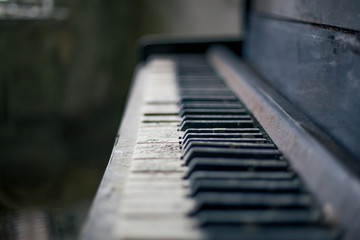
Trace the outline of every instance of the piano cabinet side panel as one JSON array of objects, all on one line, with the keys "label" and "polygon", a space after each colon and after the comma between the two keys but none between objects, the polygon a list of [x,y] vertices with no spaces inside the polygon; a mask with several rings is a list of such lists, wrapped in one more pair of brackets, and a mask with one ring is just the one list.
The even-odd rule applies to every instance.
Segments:
[{"label": "piano cabinet side panel", "polygon": [[246,40],[244,50],[245,59],[285,97],[296,107],[302,111],[318,126],[329,135],[356,158],[355,165],[360,166],[360,93],[360,42],[359,33],[332,27],[319,26],[308,23],[302,23],[269,18],[257,15],[253,15],[250,19],[249,33]]}]

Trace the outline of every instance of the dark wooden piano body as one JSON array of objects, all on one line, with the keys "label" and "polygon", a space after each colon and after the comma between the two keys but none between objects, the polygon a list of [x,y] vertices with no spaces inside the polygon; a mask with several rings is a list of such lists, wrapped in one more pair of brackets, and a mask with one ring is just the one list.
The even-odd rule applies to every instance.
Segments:
[{"label": "dark wooden piano body", "polygon": [[137,69],[127,106],[108,166],[82,233],[82,239],[358,239],[360,235],[360,184],[359,180],[360,152],[360,34],[359,3],[355,1],[301,1],[248,1],[247,32],[243,41],[225,40],[148,40],[142,49],[142,60]]}]

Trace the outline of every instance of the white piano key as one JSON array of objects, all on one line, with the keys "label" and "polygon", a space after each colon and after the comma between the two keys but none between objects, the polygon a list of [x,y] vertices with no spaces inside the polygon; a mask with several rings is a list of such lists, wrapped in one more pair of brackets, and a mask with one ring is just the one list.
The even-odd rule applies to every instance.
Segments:
[{"label": "white piano key", "polygon": [[202,239],[201,233],[197,230],[195,226],[195,222],[188,218],[182,217],[178,217],[180,218],[172,219],[167,218],[163,219],[126,219],[126,221],[123,221],[119,228],[115,229],[115,236],[120,239],[127,240],[170,240],[174,239],[191,240]]}]

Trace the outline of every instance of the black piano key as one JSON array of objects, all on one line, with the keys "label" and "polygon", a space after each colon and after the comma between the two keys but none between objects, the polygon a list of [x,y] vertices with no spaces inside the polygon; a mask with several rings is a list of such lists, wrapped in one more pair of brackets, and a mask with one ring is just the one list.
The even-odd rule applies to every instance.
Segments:
[{"label": "black piano key", "polygon": [[194,75],[178,76],[177,81],[178,83],[187,82],[191,83],[195,82],[199,82],[206,81],[204,82],[211,81],[215,81],[222,82],[224,81],[217,76],[213,74],[205,73],[204,74],[200,76],[199,74],[198,76]]},{"label": "black piano key", "polygon": [[238,100],[236,96],[219,95],[213,96],[190,96],[184,95],[180,97],[180,99],[182,102],[193,101],[197,101],[202,102],[200,101],[215,102],[238,102]]},{"label": "black piano key", "polygon": [[185,141],[192,138],[202,138],[205,140],[208,138],[252,138],[256,138],[263,137],[263,134],[259,132],[256,133],[240,132],[241,133],[235,132],[230,133],[226,132],[209,132],[205,133],[201,132],[203,133],[190,133],[186,134],[186,135],[183,142],[187,142]]},{"label": "black piano key", "polygon": [[245,115],[249,116],[246,111],[247,110],[239,108],[235,109],[218,109],[208,108],[206,109],[186,109],[180,110],[179,115],[182,117],[192,115]]},{"label": "black piano key", "polygon": [[259,128],[211,128],[206,129],[198,128],[189,128],[191,129],[187,129],[184,133],[184,137],[185,137],[189,134],[194,133],[261,133]]},{"label": "black piano key", "polygon": [[[199,75],[199,73],[212,73],[214,76],[215,74],[215,73],[212,67],[209,66],[211,65],[206,64],[206,61],[201,61],[193,62],[193,64],[189,64],[190,62],[188,58],[186,61],[189,61],[188,64],[184,65],[179,65],[177,68],[177,73],[182,75],[187,74],[194,74]],[[200,63],[201,65],[198,64]]]},{"label": "black piano key", "polygon": [[200,179],[213,180],[289,180],[296,179],[296,175],[292,172],[288,171],[289,172],[277,171],[268,172],[254,171],[206,171],[200,170],[202,171],[195,171],[191,173],[188,177],[190,181],[196,181]]},{"label": "black piano key", "polygon": [[218,93],[223,92],[228,93],[230,91],[228,87],[227,86],[212,88],[214,87],[203,86],[199,86],[201,87],[183,87],[179,88],[179,92],[216,92]]},{"label": "black piano key", "polygon": [[325,227],[321,226],[240,226],[226,226],[220,225],[218,226],[203,226],[202,229],[204,230],[205,236],[204,238],[208,240],[239,240],[241,235],[241,240],[308,240],[333,240],[338,239],[339,234],[335,231]]},{"label": "black piano key", "polygon": [[205,141],[209,143],[213,142],[216,143],[223,143],[221,142],[228,143],[270,143],[270,141],[268,139],[264,138],[249,138],[243,137],[245,138],[205,138],[207,139],[201,138],[190,138],[184,143],[183,144],[183,148],[185,149],[189,148],[187,146],[192,142],[201,142]]},{"label": "black piano key", "polygon": [[193,158],[188,166],[188,175],[195,171],[200,170],[207,170],[230,171],[234,171],[245,170],[256,171],[254,170],[263,171],[274,171],[287,170],[288,166],[287,162],[282,160],[262,159],[248,159],[214,158]]},{"label": "black piano key", "polygon": [[179,99],[191,97],[196,97],[198,98],[219,96],[220,97],[226,96],[226,99],[225,97],[223,98],[224,100],[229,99],[234,99],[235,96],[231,93],[218,93],[208,92],[204,92],[200,94],[192,93],[184,92],[186,93],[180,92],[179,95]]},{"label": "black piano key", "polygon": [[226,87],[225,83],[221,82],[210,82],[210,81],[206,83],[196,82],[191,82],[184,83],[178,82],[178,85],[180,89],[185,88],[196,88],[203,87],[205,85],[209,88],[224,88]]},{"label": "black piano key", "polygon": [[251,120],[251,119],[250,115],[246,114],[229,115],[217,114],[219,115],[201,114],[190,114],[192,115],[187,115],[182,118],[183,123],[184,121],[203,120],[243,120],[243,119],[247,120]]},{"label": "black piano key", "polygon": [[246,120],[250,120],[251,122],[251,117],[248,115],[187,115],[189,116],[184,116],[181,121],[181,124],[187,121],[212,121],[216,120],[225,121]]},{"label": "black piano key", "polygon": [[303,191],[303,188],[298,180],[247,180],[219,179],[215,180],[211,179],[199,179],[190,183],[190,194],[193,195],[197,194],[199,192],[298,192]]},{"label": "black piano key", "polygon": [[178,73],[177,79],[178,81],[191,80],[211,79],[221,80],[213,71],[209,71],[211,72],[202,72],[202,74],[196,74],[188,72],[185,74]]},{"label": "black piano key", "polygon": [[[201,74],[205,74],[209,75],[210,74],[214,76],[216,76],[216,74],[214,70],[208,64],[198,65],[198,63],[191,65],[181,65],[177,67],[177,74],[183,76],[192,75],[196,74],[196,76],[201,76]],[[207,62],[203,62],[201,63],[205,63]],[[185,61],[190,61],[188,60],[187,60]]]},{"label": "black piano key", "polygon": [[318,224],[322,219],[322,215],[320,211],[315,209],[256,209],[248,210],[205,210],[200,212],[196,214],[196,218],[201,226],[208,225],[235,225],[242,226],[247,224],[258,225],[299,225]]},{"label": "black piano key", "polygon": [[276,149],[276,146],[272,143],[245,143],[225,142],[207,142],[205,138],[203,141],[190,142],[185,146],[183,147],[184,151],[184,155],[190,148],[195,147],[217,147],[221,148],[238,149]]},{"label": "black piano key", "polygon": [[194,78],[194,77],[199,78],[203,77],[204,78],[218,78],[216,74],[212,68],[208,67],[201,67],[195,66],[191,68],[187,67],[178,69],[177,74],[180,76],[179,79]]},{"label": "black piano key", "polygon": [[254,127],[254,122],[251,120],[238,120],[234,121],[230,120],[210,120],[206,121],[198,120],[195,120],[191,121],[187,121],[183,122],[180,128],[181,131],[184,131],[189,128],[238,128],[236,127],[243,128],[247,128]]},{"label": "black piano key", "polygon": [[201,192],[194,196],[196,200],[196,204],[192,212],[192,216],[203,210],[208,209],[277,209],[300,209],[312,207],[314,206],[314,202],[310,195],[305,193],[301,194],[295,193],[233,193],[205,192]]},{"label": "black piano key", "polygon": [[236,98],[234,94],[231,92],[214,92],[204,91],[200,93],[194,92],[193,92],[185,91],[187,92],[179,91],[179,98],[182,99],[182,98],[187,96],[192,97],[206,97],[213,96],[227,97],[224,99],[228,99],[230,97],[234,97]]},{"label": "black piano key", "polygon": [[185,95],[198,95],[196,96],[205,95],[234,95],[232,91],[228,90],[229,91],[223,91],[225,90],[219,91],[220,90],[214,91],[215,90],[211,91],[206,89],[201,90],[203,91],[197,91],[191,90],[193,91],[187,90],[179,90],[179,94],[180,96]]},{"label": "black piano key", "polygon": [[237,149],[215,148],[207,148],[195,147],[191,148],[183,158],[186,165],[188,165],[192,159],[199,157],[203,157],[224,158],[230,158],[247,159],[251,158],[270,159],[279,158],[281,155],[279,150],[275,149]]},{"label": "black piano key", "polygon": [[195,109],[219,109],[223,110],[230,109],[239,109],[243,108],[243,105],[239,103],[225,103],[207,102],[189,102],[185,103],[182,103],[179,108],[182,110]]},{"label": "black piano key", "polygon": [[196,84],[201,84],[205,86],[208,86],[209,83],[214,84],[224,84],[224,86],[226,86],[222,80],[215,78],[209,77],[205,77],[207,78],[188,78],[178,79],[178,83],[180,86],[185,85],[191,85],[189,86]]},{"label": "black piano key", "polygon": [[[182,91],[185,91],[181,89],[196,88],[201,87],[205,85],[209,88],[207,89],[214,88],[221,88],[221,89],[226,87],[225,83],[218,81],[209,81],[205,82],[205,81],[203,82],[191,82],[193,83],[185,82],[179,82],[178,85],[180,89],[179,93],[182,93]],[[205,88],[200,94],[205,94],[210,91]],[[221,95],[226,96],[229,92],[229,91]],[[230,94],[233,95],[233,94],[231,91]],[[189,93],[192,91],[188,91]],[[219,93],[217,92],[217,94],[221,94]]]},{"label": "black piano key", "polygon": [[[178,91],[179,93],[186,92],[190,92],[188,93],[194,92],[198,92],[201,94],[212,91],[217,93],[224,92],[224,96],[228,93],[234,94],[233,93],[229,88],[228,88],[224,82],[218,81],[205,81],[199,82],[193,81],[195,82],[179,82],[177,83],[178,87]],[[218,89],[219,90],[214,90],[214,89]]]}]

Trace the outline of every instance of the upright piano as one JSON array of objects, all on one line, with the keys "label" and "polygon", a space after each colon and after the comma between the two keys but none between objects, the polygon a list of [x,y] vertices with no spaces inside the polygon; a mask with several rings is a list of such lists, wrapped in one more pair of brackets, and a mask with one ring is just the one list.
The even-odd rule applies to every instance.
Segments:
[{"label": "upright piano", "polygon": [[156,240],[191,239],[307,240],[360,239],[360,14],[360,3],[354,0],[338,1],[333,0],[306,1],[258,0],[247,1],[246,32],[244,39],[146,39],[141,49],[141,60],[136,69],[125,111],[109,163],[81,234],[82,239]]}]

